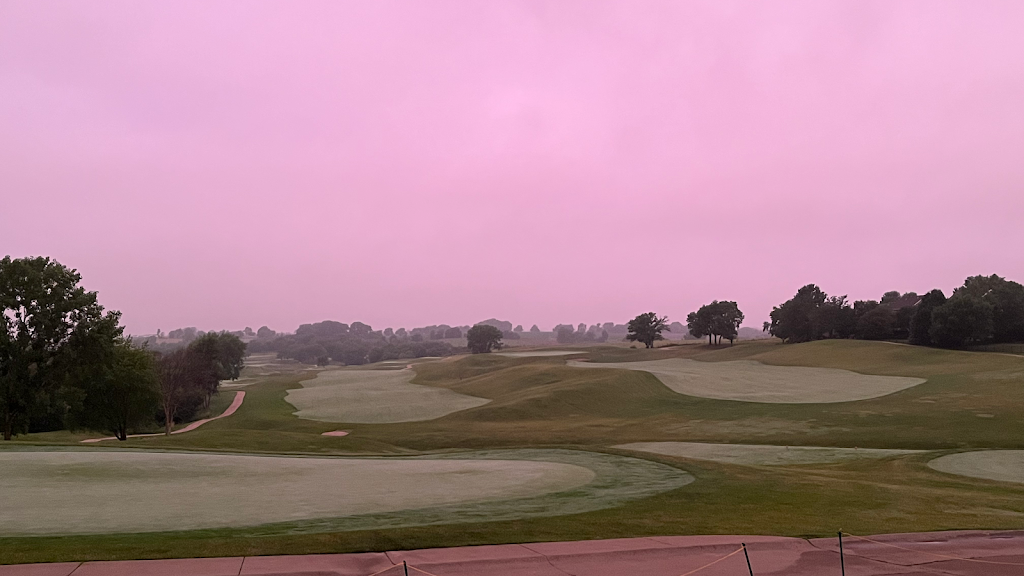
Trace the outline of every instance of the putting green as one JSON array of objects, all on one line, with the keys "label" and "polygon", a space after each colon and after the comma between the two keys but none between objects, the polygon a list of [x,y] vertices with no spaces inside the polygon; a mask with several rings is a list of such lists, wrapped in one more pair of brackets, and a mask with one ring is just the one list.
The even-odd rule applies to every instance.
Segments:
[{"label": "putting green", "polygon": [[0,506],[0,536],[87,533],[117,533],[260,526],[289,532],[358,529],[565,514],[611,506],[690,483],[694,479],[681,470],[637,459],[572,451],[544,450],[500,451],[433,457],[393,458],[310,458],[111,450],[0,451],[4,485]]},{"label": "putting green", "polygon": [[928,466],[938,471],[950,474],[1007,482],[1024,483],[1024,450],[986,450],[953,454],[940,457],[929,462]]},{"label": "putting green", "polygon": [[664,360],[614,363],[594,363],[569,360],[566,365],[583,368],[612,368],[645,371],[654,375],[671,390],[684,395],[716,399],[764,403],[830,403],[863,400],[887,395],[926,382],[921,378],[867,375],[840,369],[765,365],[759,362],[746,360],[715,362],[705,362],[677,358]]},{"label": "putting green", "polygon": [[416,375],[412,370],[361,370],[340,369],[322,371],[314,379],[302,381],[302,388],[287,391],[285,400],[297,408],[298,418],[339,423],[393,423],[431,420],[455,412],[483,405],[491,400],[462,394],[447,389],[411,384],[410,380]]},{"label": "putting green", "polygon": [[731,444],[676,442],[647,442],[618,445],[614,448],[633,450],[665,455],[743,465],[788,465],[832,463],[869,458],[881,458],[919,453],[923,451],[911,450],[819,447]]},{"label": "putting green", "polygon": [[563,356],[577,354],[583,354],[586,352],[578,351],[550,350],[539,350],[535,351],[511,352],[505,352],[495,353],[495,355],[518,358],[519,357],[540,357]]}]

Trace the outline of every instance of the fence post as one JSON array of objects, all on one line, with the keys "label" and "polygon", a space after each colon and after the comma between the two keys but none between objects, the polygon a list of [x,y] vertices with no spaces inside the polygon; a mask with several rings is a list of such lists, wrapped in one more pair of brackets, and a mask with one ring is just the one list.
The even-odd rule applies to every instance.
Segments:
[{"label": "fence post", "polygon": [[407,576],[408,576],[408,568],[407,564],[405,560],[403,560],[404,575]]},{"label": "fence post", "polygon": [[838,532],[839,542],[839,546],[841,566],[841,572],[842,576],[845,576],[845,567],[843,545],[842,538],[843,534],[841,530]]},{"label": "fence post", "polygon": [[741,543],[748,568],[748,573],[749,571],[750,576],[754,576],[749,558],[749,557],[745,543]]}]

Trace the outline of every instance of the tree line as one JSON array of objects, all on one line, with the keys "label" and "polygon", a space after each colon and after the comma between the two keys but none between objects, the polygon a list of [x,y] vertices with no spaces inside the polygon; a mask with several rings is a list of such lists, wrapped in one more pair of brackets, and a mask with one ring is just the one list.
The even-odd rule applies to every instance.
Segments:
[{"label": "tree line", "polygon": [[948,297],[938,288],[923,294],[887,292],[878,301],[872,300],[849,302],[846,296],[829,296],[813,283],[800,288],[793,298],[773,308],[770,322],[765,322],[764,329],[771,334],[788,342],[802,342],[832,338],[849,338],[871,340],[905,340],[912,344],[952,348],[974,345],[1024,341],[1024,286],[996,275],[970,277]]},{"label": "tree line", "polygon": [[[332,362],[348,365],[359,365],[387,360],[453,355],[457,349],[449,343],[439,340],[424,339],[421,331],[411,335],[405,329],[376,331],[371,326],[361,322],[345,323],[329,320],[321,322],[301,325],[294,334],[259,336],[248,344],[249,352],[276,352],[279,358],[291,359],[310,364],[326,365]],[[435,335],[438,329],[434,328]]]},{"label": "tree line", "polygon": [[168,434],[175,422],[192,419],[209,404],[221,380],[237,378],[243,364],[245,344],[229,333],[206,333],[175,352],[164,354],[151,351],[125,336],[118,311],[106,311],[97,301],[97,294],[80,287],[81,276],[75,271],[45,257],[13,259],[8,256],[0,260],[0,425],[5,441],[24,432],[66,429],[87,429],[110,432],[123,441],[130,431],[163,424]]}]

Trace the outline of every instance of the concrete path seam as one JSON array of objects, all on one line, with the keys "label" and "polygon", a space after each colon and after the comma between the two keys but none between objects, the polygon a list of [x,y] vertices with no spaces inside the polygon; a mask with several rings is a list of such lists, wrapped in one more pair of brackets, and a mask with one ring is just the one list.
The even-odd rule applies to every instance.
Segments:
[{"label": "concrete path seam", "polygon": [[241,561],[237,575],[237,576],[241,575],[243,570],[245,561],[247,557],[243,556]]},{"label": "concrete path seam", "polygon": [[543,557],[548,564],[554,569],[568,576],[577,576],[577,575],[566,571],[554,565],[550,558],[545,554],[536,550],[535,550],[524,544],[519,544],[519,546],[524,548],[530,551]]},{"label": "concrete path seam", "polygon": [[79,562],[72,571],[68,573],[68,576],[72,576],[84,563],[84,560],[83,562]]}]

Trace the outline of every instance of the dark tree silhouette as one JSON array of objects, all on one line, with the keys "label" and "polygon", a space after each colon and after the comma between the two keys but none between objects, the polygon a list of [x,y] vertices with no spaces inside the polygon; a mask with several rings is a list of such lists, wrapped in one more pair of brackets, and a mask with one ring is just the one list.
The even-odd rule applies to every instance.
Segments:
[{"label": "dark tree silhouette", "polygon": [[659,318],[654,312],[647,312],[639,315],[628,323],[627,328],[628,332],[626,338],[630,341],[638,341],[644,343],[646,348],[653,348],[656,341],[665,339],[661,333],[664,331],[669,331],[667,324],[668,319],[664,316]]},{"label": "dark tree silhouette", "polygon": [[467,333],[468,347],[471,353],[475,354],[482,353],[488,353],[495,349],[500,349],[502,345],[501,340],[503,336],[502,331],[496,327],[484,324],[479,324],[469,329]]}]

